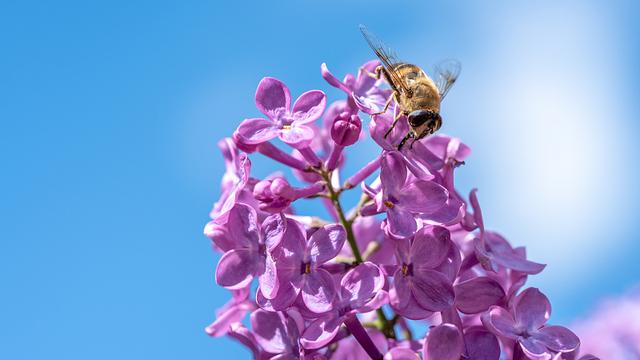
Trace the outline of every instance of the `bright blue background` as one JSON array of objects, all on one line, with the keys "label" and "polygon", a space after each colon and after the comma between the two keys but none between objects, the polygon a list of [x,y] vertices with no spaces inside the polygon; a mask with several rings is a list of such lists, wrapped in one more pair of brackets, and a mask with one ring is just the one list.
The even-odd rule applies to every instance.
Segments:
[{"label": "bright blue background", "polygon": [[[445,132],[463,138],[475,152],[460,174],[459,185],[466,191],[477,185],[488,224],[505,232],[515,245],[527,245],[532,258],[551,265],[531,283],[541,287],[554,303],[554,322],[567,323],[586,314],[602,296],[622,293],[638,280],[637,187],[639,56],[637,4],[608,2],[538,2],[534,5],[433,4],[405,0],[397,10],[383,7],[390,1],[337,1],[237,2],[91,1],[4,1],[0,6],[0,188],[0,359],[206,359],[230,353],[234,358],[247,353],[231,340],[208,338],[202,330],[229,296],[214,284],[213,272],[218,259],[201,233],[211,204],[216,200],[224,167],[215,145],[219,138],[229,135],[243,118],[257,116],[252,97],[259,79],[270,74],[288,83],[294,95],[313,88],[325,89],[332,100],[341,95],[323,82],[318,67],[324,61],[341,77],[372,57],[356,28],[362,22],[395,47],[402,56],[426,67],[441,58],[456,57],[463,62],[463,74],[444,105]],[[273,163],[253,157],[258,176],[273,171]],[[362,164],[371,157],[373,147],[362,147],[350,160]]]}]

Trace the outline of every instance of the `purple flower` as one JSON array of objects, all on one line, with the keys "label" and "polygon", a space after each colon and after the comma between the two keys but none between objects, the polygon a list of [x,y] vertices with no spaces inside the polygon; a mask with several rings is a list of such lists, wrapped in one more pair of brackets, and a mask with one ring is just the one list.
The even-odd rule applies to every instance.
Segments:
[{"label": "purple flower", "polygon": [[358,109],[366,113],[371,114],[380,111],[385,102],[392,93],[388,90],[383,90],[375,85],[380,81],[371,76],[380,64],[379,60],[371,60],[361,66],[356,77],[350,74],[346,75],[343,81],[338,80],[329,70],[324,62],[321,66],[321,72],[322,76],[330,85],[343,91],[349,96],[348,105],[351,112],[357,112]]},{"label": "purple flower", "polygon": [[246,154],[239,152],[231,139],[226,138],[217,143],[223,154],[226,166],[226,171],[223,177],[221,188],[222,193],[219,200],[215,204],[209,216],[213,218],[215,223],[222,223],[226,221],[227,213],[235,204],[242,195],[249,181],[249,176],[251,167],[251,163]]},{"label": "purple flower", "polygon": [[214,337],[218,337],[226,334],[231,329],[232,325],[241,321],[249,311],[255,310],[256,306],[253,301],[248,300],[249,288],[246,287],[238,290],[232,290],[233,296],[231,300],[216,312],[216,320],[211,324],[205,328],[206,333]]},{"label": "purple flower", "polygon": [[475,189],[470,192],[470,202],[474,210],[473,217],[476,224],[480,230],[480,236],[475,238],[474,243],[477,259],[484,268],[489,271],[497,271],[500,266],[528,274],[536,274],[542,271],[546,265],[537,263],[527,260],[516,250],[514,250],[508,242],[498,234],[485,231],[480,205],[477,199],[476,191]]},{"label": "purple flower", "polygon": [[[237,203],[229,212],[228,219],[223,228],[224,236],[214,238],[220,248],[226,251],[219,261],[216,271],[216,282],[220,285],[229,289],[239,289],[248,286],[255,276],[265,276],[265,265],[269,271],[271,262],[266,252],[266,248],[276,246],[280,241],[286,225],[283,215],[275,214],[265,219],[261,227],[258,223],[256,212],[253,208],[242,203]],[[261,290],[269,283],[260,280]]]},{"label": "purple flower", "polygon": [[322,91],[316,90],[309,91],[301,95],[290,109],[291,97],[288,87],[278,79],[267,77],[262,79],[258,86],[255,97],[257,108],[269,119],[257,118],[243,120],[236,132],[244,144],[259,144],[278,137],[286,143],[296,148],[302,148],[308,146],[314,136],[314,132],[307,124],[311,123],[320,117],[326,106],[326,96]]},{"label": "purple flower", "polygon": [[322,347],[329,343],[336,335],[341,325],[348,317],[352,317],[356,314],[375,310],[387,301],[386,292],[382,291],[385,281],[382,271],[375,264],[368,262],[364,262],[346,273],[340,282],[340,289],[333,309],[308,325],[302,336],[302,344],[305,348],[314,349]]},{"label": "purple flower", "polygon": [[277,308],[286,308],[292,304],[300,293],[304,304],[310,310],[317,313],[325,312],[331,309],[336,290],[331,273],[319,267],[337,255],[345,242],[346,236],[345,230],[341,225],[335,224],[326,225],[313,233],[307,241],[303,227],[294,220],[288,219],[288,223],[295,223],[288,226],[279,246],[270,251],[275,263],[274,271],[269,271],[263,279],[271,287],[275,287],[279,289],[270,294],[263,292],[263,296],[274,304],[278,304]]},{"label": "purple flower", "polygon": [[394,274],[395,301],[391,302],[399,314],[411,319],[419,319],[427,317],[431,312],[442,311],[453,305],[455,297],[453,288],[451,284],[451,280],[436,268],[446,260],[452,244],[447,229],[440,227],[427,226],[418,231],[409,246],[407,241],[399,241],[397,247],[397,254],[399,267]]},{"label": "purple flower", "polygon": [[270,358],[280,360],[294,360],[300,358],[300,350],[298,341],[300,332],[304,327],[304,321],[300,315],[294,310],[287,312],[271,312],[258,309],[251,314],[251,322],[256,342],[259,344],[263,351],[278,355]]},{"label": "purple flower", "polygon": [[515,340],[521,346],[521,350],[531,359],[549,359],[557,352],[565,353],[574,351],[579,347],[580,342],[577,336],[565,327],[545,325],[550,316],[551,306],[546,296],[536,288],[528,288],[514,298],[509,310],[494,305],[482,318],[483,324],[491,331],[498,336],[507,339]]},{"label": "purple flower", "polygon": [[425,213],[433,213],[441,209],[447,201],[448,193],[445,188],[433,182],[420,180],[407,182],[407,169],[399,152],[384,152],[381,162],[381,173],[382,191],[375,197],[378,212],[387,211],[387,229],[390,234],[399,238],[409,237],[415,233],[417,226],[414,215]]}]

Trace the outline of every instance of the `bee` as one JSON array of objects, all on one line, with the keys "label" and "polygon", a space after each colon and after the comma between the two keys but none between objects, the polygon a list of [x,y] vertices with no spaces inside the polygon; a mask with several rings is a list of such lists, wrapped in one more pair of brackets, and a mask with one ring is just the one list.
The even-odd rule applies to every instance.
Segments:
[{"label": "bee", "polygon": [[394,120],[392,124],[385,134],[385,138],[389,135],[401,117],[406,116],[410,130],[397,146],[399,151],[409,139],[413,139],[412,143],[436,132],[442,126],[442,119],[440,115],[440,104],[458,78],[461,67],[457,60],[449,60],[442,62],[434,69],[435,81],[426,74],[419,66],[399,61],[393,50],[386,46],[371,33],[367,29],[364,25],[360,25],[360,30],[368,44],[382,63],[371,75],[377,79],[383,77],[391,87],[392,93],[386,102],[382,111],[370,115],[373,116],[382,114],[387,111],[391,103],[395,100],[396,104]]}]

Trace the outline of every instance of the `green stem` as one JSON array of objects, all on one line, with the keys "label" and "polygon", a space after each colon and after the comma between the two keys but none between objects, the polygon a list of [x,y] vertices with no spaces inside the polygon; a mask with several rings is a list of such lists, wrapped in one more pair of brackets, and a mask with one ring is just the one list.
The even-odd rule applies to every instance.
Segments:
[{"label": "green stem", "polygon": [[[347,235],[347,239],[355,259],[355,265],[362,263],[363,259],[358,247],[353,230],[352,225],[355,218],[348,220],[345,215],[340,202],[339,197],[342,191],[337,191],[333,188],[333,184],[331,182],[331,172],[321,170],[320,172],[326,183],[330,198],[340,221],[345,230]],[[381,308],[376,311],[381,324],[383,333],[388,336],[395,338],[395,332],[393,328],[393,324],[387,319]],[[361,204],[367,201],[362,199],[361,199]]]},{"label": "green stem", "polygon": [[339,219],[341,223],[345,229],[347,236],[347,240],[349,244],[356,261],[356,264],[362,263],[363,261],[362,257],[358,248],[352,227],[352,222],[348,221],[345,215],[339,200],[339,193],[334,189],[332,184],[330,180],[330,173],[323,171],[322,175],[326,183],[330,198],[333,204]]}]

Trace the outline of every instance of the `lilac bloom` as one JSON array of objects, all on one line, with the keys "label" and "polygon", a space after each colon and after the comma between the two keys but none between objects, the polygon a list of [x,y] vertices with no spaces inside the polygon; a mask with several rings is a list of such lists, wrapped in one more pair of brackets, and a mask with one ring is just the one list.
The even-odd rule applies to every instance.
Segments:
[{"label": "lilac bloom", "polygon": [[270,359],[283,360],[294,360],[300,358],[299,336],[300,332],[304,327],[304,322],[301,316],[294,310],[287,312],[271,312],[258,309],[251,314],[251,321],[252,327],[256,341],[265,352],[277,355]]},{"label": "lilac bloom", "polygon": [[218,145],[222,152],[226,166],[226,171],[223,177],[221,188],[222,193],[219,200],[215,203],[210,215],[214,222],[219,224],[226,221],[227,213],[244,193],[249,181],[249,177],[251,166],[251,162],[245,153],[239,153],[232,140],[227,138],[220,141]]},{"label": "lilac bloom", "polygon": [[500,266],[528,274],[536,274],[542,271],[546,265],[533,262],[522,258],[521,254],[512,248],[510,244],[502,237],[495,233],[485,231],[481,209],[476,194],[477,190],[473,189],[470,194],[470,202],[474,211],[473,216],[476,225],[480,231],[479,236],[475,238],[474,243],[476,256],[481,265],[487,270],[495,272]]},{"label": "lilac bloom", "polygon": [[369,262],[364,262],[346,273],[340,283],[340,290],[332,310],[309,324],[302,336],[301,344],[308,349],[314,349],[322,347],[329,343],[336,335],[341,325],[348,317],[352,317],[359,313],[374,311],[387,301],[386,293],[382,290],[385,282],[384,274],[377,266]]},{"label": "lilac bloom", "polygon": [[[228,220],[225,224],[226,230],[226,237],[214,239],[214,241],[219,241],[219,247],[226,250],[225,254],[221,257],[216,270],[216,282],[220,285],[229,289],[238,289],[246,287],[252,281],[255,276],[269,274],[272,266],[272,262],[266,251],[266,247],[275,247],[281,239],[286,226],[283,215],[275,214],[267,218],[260,227],[258,221],[256,211],[251,207],[242,203],[238,203],[229,211]],[[269,282],[260,281],[261,289],[265,289]]]},{"label": "lilac bloom", "polygon": [[381,81],[371,76],[380,64],[379,60],[371,60],[361,66],[356,77],[350,74],[346,75],[342,82],[332,74],[324,63],[321,66],[321,73],[323,78],[331,85],[343,91],[349,96],[348,105],[351,112],[356,113],[358,109],[366,113],[371,114],[380,111],[391,94],[389,90],[382,90],[377,84]]},{"label": "lilac bloom", "polygon": [[576,335],[565,327],[545,325],[550,316],[551,306],[546,296],[536,288],[528,288],[514,298],[509,310],[495,306],[482,316],[482,322],[488,329],[498,336],[507,339],[515,340],[525,354],[531,359],[541,359],[548,360],[557,352],[566,353],[574,351],[579,347],[580,341]]},{"label": "lilac bloom", "polygon": [[205,332],[212,337],[217,337],[225,335],[229,331],[231,330],[232,325],[241,321],[247,313],[255,309],[257,305],[252,301],[248,300],[249,286],[241,289],[231,291],[233,295],[231,300],[216,312],[216,320],[211,324],[205,328]]},{"label": "lilac bloom", "polygon": [[419,319],[427,317],[431,312],[442,311],[448,308],[454,304],[455,295],[450,279],[441,272],[434,269],[445,261],[452,245],[448,232],[445,228],[428,226],[418,231],[409,246],[407,241],[398,242],[397,253],[399,267],[394,274],[394,286],[396,298],[392,304],[399,314],[411,319]]},{"label": "lilac bloom", "polygon": [[257,108],[269,119],[259,118],[245,119],[238,128],[237,133],[244,144],[254,145],[263,143],[277,137],[286,143],[296,148],[302,148],[308,146],[314,136],[314,131],[308,125],[320,117],[326,106],[326,96],[322,91],[316,90],[309,91],[301,95],[290,109],[291,97],[288,87],[278,79],[267,77],[262,79],[257,88],[255,97]]},{"label": "lilac bloom", "polygon": [[387,211],[387,229],[390,234],[396,237],[402,238],[411,236],[416,231],[417,227],[415,216],[422,213],[433,213],[441,209],[447,201],[448,193],[445,188],[431,181],[418,180],[411,182],[407,182],[407,169],[400,154],[396,152],[384,152],[381,162],[381,173],[382,191],[375,197],[378,212]]},{"label": "lilac bloom", "polygon": [[426,360],[459,360],[463,351],[464,343],[462,335],[459,330],[454,324],[444,323],[429,330],[423,349],[423,358]]},{"label": "lilac bloom", "polygon": [[288,226],[280,245],[272,250],[271,254],[275,261],[275,271],[269,272],[263,280],[271,284],[278,284],[278,291],[269,294],[263,293],[262,295],[276,303],[281,307],[291,305],[300,293],[304,304],[313,312],[321,313],[331,309],[331,304],[336,292],[334,283],[331,274],[319,266],[332,259],[338,254],[346,239],[346,234],[344,229],[341,225],[335,224],[326,225],[313,233],[307,241],[303,227],[294,220],[288,219],[288,223],[293,222],[293,226]]}]

